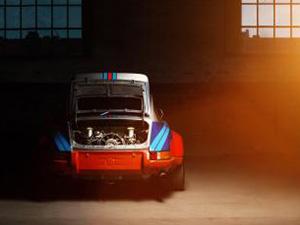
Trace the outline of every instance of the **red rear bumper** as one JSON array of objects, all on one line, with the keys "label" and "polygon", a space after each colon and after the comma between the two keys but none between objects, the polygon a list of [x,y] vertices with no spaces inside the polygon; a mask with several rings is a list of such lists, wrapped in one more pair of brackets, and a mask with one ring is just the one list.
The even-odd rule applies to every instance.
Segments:
[{"label": "red rear bumper", "polygon": [[173,170],[176,166],[181,164],[183,159],[182,157],[172,157],[166,160],[150,160],[150,155],[148,150],[130,151],[131,150],[115,151],[96,151],[78,150],[72,152],[71,158],[71,162],[54,161],[55,170],[60,173],[68,175],[79,176],[90,176],[88,175],[97,176],[113,175],[122,176],[136,176],[153,175],[157,175],[163,172],[167,173]]}]

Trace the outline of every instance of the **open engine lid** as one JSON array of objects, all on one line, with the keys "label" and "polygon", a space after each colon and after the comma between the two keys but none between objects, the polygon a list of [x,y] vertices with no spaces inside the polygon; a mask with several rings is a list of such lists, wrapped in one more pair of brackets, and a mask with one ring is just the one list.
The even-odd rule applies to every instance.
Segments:
[{"label": "open engine lid", "polygon": [[[125,102],[131,101],[141,99],[142,101],[140,105],[143,107],[138,109],[139,113],[143,112],[149,115],[150,111],[150,100],[149,85],[149,81],[147,76],[143,74],[131,73],[118,73],[112,72],[108,73],[104,72],[105,73],[90,73],[76,74],[72,82],[71,101],[71,108],[76,109],[77,99],[89,96],[90,97],[94,97],[103,96],[110,97],[110,100],[114,100],[118,98],[125,98]],[[133,108],[125,106],[121,108],[127,112],[128,110]],[[112,107],[108,107],[105,111],[109,111],[107,109]]]}]

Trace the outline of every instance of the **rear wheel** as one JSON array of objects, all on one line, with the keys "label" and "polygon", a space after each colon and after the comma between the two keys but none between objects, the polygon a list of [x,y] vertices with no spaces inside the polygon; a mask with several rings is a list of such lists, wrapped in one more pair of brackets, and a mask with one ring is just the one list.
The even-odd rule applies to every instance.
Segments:
[{"label": "rear wheel", "polygon": [[169,183],[170,187],[172,190],[181,191],[185,190],[185,170],[184,163],[182,163],[182,164],[176,167],[174,171],[170,174],[169,179]]}]

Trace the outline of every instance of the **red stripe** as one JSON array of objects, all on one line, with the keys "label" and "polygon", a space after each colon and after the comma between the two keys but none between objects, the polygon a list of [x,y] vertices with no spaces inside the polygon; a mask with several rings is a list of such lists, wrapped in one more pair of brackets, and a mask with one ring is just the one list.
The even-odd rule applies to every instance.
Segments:
[{"label": "red stripe", "polygon": [[108,73],[108,80],[112,80],[113,74],[112,73]]}]

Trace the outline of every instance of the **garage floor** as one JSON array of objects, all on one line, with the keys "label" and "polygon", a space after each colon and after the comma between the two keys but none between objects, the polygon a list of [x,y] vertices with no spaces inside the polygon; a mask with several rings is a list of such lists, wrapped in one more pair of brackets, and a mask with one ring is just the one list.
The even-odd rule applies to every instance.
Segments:
[{"label": "garage floor", "polygon": [[[174,128],[184,135],[186,155],[187,190],[183,192],[169,192],[156,183],[138,181],[118,183],[114,185],[101,184],[91,181],[82,182],[64,181],[62,185],[51,184],[47,187],[42,200],[36,202],[34,176],[29,172],[22,174],[21,169],[11,166],[4,174],[1,190],[0,211],[0,224],[149,224],[180,224],[261,225],[265,224],[280,225],[284,224],[295,225],[300,224],[300,144],[298,136],[299,119],[297,115],[298,98],[297,85],[291,84],[285,87],[276,84],[265,86],[265,84],[219,84],[210,86],[182,90],[173,94],[167,91],[156,92],[157,106],[163,106],[166,118]],[[7,156],[19,158],[15,153]],[[22,176],[15,179],[17,173]]]}]

